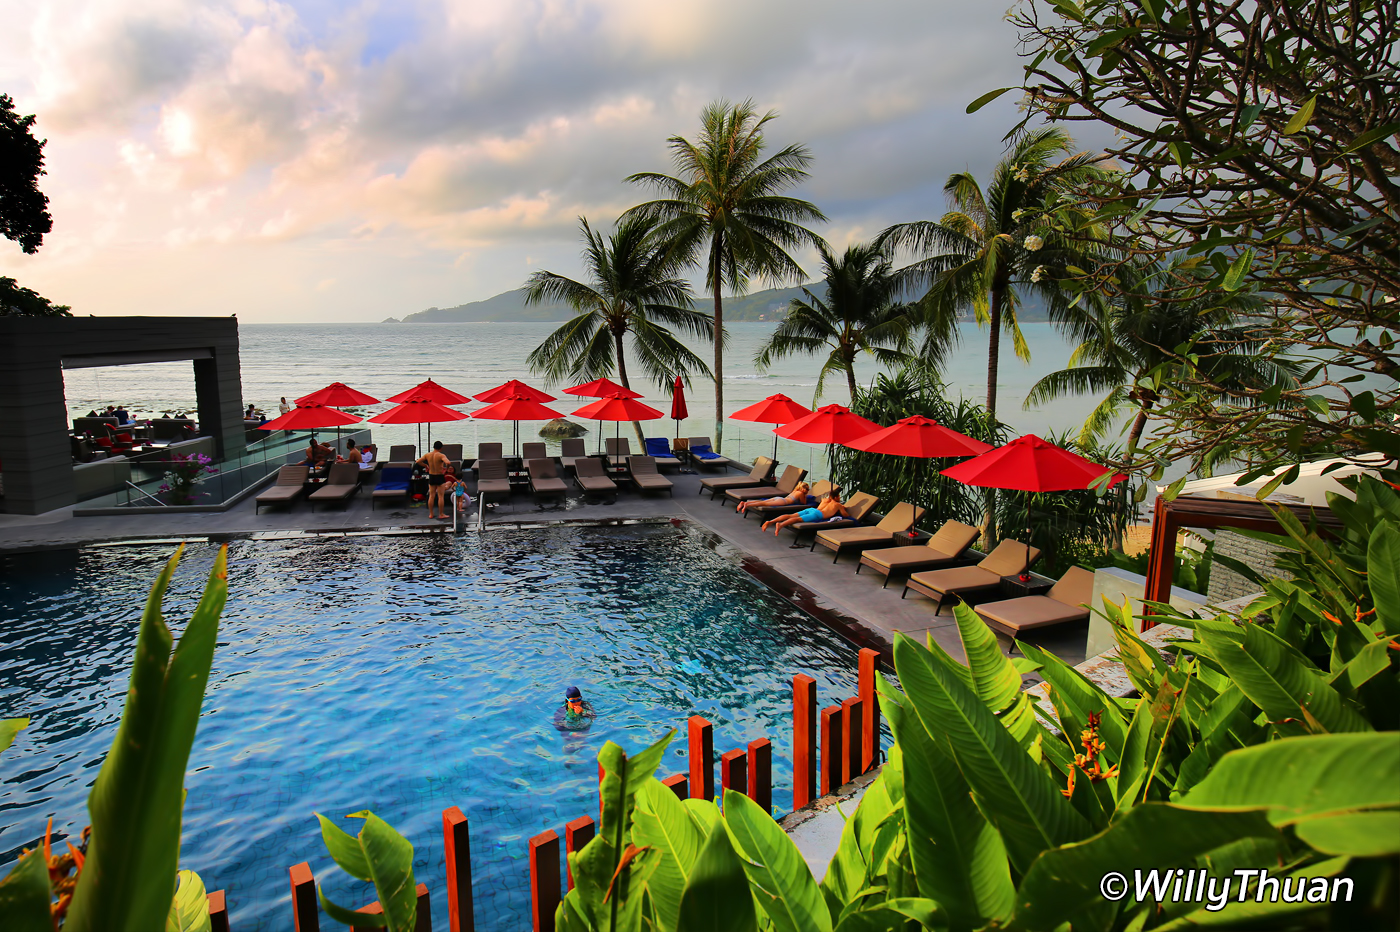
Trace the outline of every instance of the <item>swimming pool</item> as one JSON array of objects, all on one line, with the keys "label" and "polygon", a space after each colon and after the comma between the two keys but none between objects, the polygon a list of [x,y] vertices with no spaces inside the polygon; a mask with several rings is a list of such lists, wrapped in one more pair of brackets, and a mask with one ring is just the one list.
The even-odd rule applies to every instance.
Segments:
[{"label": "swimming pool", "polygon": [[[608,738],[635,752],[696,713],[714,722],[716,754],[762,736],[773,741],[774,807],[790,808],[791,676],[802,671],[817,679],[821,704],[854,694],[856,648],[752,579],[705,534],[690,527],[561,527],[456,538],[446,535],[234,542],[230,547],[230,594],[188,775],[181,865],[198,871],[211,889],[226,889],[232,920],[240,930],[288,928],[291,919],[287,868],[305,859],[338,903],[366,902],[371,888],[345,877],[325,853],[313,811],[354,830],[345,814],[370,808],[413,841],[416,873],[432,890],[436,925],[445,930],[441,810],[456,804],[469,816],[478,928],[509,930],[529,927],[527,838],[596,809],[596,751]],[[86,825],[85,801],[120,717],[141,602],[173,546],[163,543],[0,557],[0,717],[30,715],[34,721],[0,762],[0,874],[54,815],[56,840]],[[165,608],[178,634],[200,593],[216,548],[201,543],[188,549]],[[551,721],[566,685],[578,685],[601,714],[588,733],[561,735]],[[662,768],[665,773],[685,771],[683,731]]]}]

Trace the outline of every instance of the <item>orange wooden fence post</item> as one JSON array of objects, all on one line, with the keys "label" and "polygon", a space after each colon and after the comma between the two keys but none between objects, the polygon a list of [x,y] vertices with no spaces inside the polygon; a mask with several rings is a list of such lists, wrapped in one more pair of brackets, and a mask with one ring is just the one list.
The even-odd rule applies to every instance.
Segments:
[{"label": "orange wooden fence post", "polygon": [[836,790],[841,784],[843,764],[842,719],[840,706],[831,706],[821,711],[820,726],[821,757],[820,762],[820,795],[825,796]]},{"label": "orange wooden fence post", "polygon": [[723,791],[731,789],[737,792],[746,794],[748,782],[746,754],[744,750],[734,749],[723,754],[721,758],[721,783]]},{"label": "orange wooden fence post", "polygon": [[[565,853],[578,853],[595,836],[595,822],[591,817],[582,816],[565,824]],[[567,889],[573,889],[574,883],[566,854],[565,861],[566,867]]]},{"label": "orange wooden fence post", "polygon": [[294,916],[294,932],[319,932],[319,906],[316,890],[315,879],[306,861],[292,866],[289,870]]},{"label": "orange wooden fence post", "polygon": [[692,798],[710,800],[714,798],[713,752],[713,725],[703,717],[696,715],[688,719],[690,793]]},{"label": "orange wooden fence post", "polygon": [[798,809],[811,803],[815,797],[816,783],[816,728],[817,724],[815,680],[810,676],[799,674],[793,677],[793,725],[794,729],[793,748],[793,808]]},{"label": "orange wooden fence post", "polygon": [[861,773],[867,772],[875,766],[879,754],[880,736],[880,715],[876,682],[879,652],[869,648],[862,648],[858,656],[858,691],[863,710],[861,756]]},{"label": "orange wooden fence post", "polygon": [[225,890],[211,891],[207,895],[211,924],[211,932],[229,932],[229,918],[226,903]]},{"label": "orange wooden fence post", "polygon": [[560,850],[558,834],[551,829],[529,839],[529,857],[533,928],[534,932],[555,932],[555,914],[561,898],[560,879]]},{"label": "orange wooden fence post", "polygon": [[474,918],[469,835],[467,818],[460,808],[454,806],[443,811],[443,829],[446,860],[447,906],[450,932],[474,932]]},{"label": "orange wooden fence post", "polygon": [[767,813],[772,813],[772,744],[767,738],[760,738],[749,743],[747,752],[748,760],[748,786],[747,795]]},{"label": "orange wooden fence post", "polygon": [[842,774],[842,784],[848,783],[862,772],[860,762],[862,750],[863,704],[861,699],[852,696],[842,702],[843,757]]},{"label": "orange wooden fence post", "polygon": [[684,774],[676,774],[661,780],[662,784],[673,791],[678,799],[685,800],[689,795],[688,777]]},{"label": "orange wooden fence post", "polygon": [[[429,893],[425,884],[419,883],[415,889],[417,904],[415,919],[414,932],[432,932],[432,928]],[[359,908],[356,912],[368,915],[382,915],[382,905],[377,901],[367,906]],[[371,926],[351,926],[351,932],[372,932],[381,927]]]}]

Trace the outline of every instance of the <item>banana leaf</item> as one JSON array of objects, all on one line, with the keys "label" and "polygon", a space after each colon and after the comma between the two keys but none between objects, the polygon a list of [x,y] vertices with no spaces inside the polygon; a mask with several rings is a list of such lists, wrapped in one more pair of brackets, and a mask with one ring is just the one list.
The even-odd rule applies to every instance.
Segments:
[{"label": "banana leaf", "polygon": [[[724,792],[724,819],[748,877],[750,887],[762,908],[779,932],[828,932],[831,928],[830,916],[806,862],[793,841],[773,819],[771,815],[742,793],[729,789]],[[868,797],[873,784],[865,790]]]},{"label": "banana leaf", "polygon": [[336,921],[357,926],[387,927],[396,932],[411,932],[416,923],[417,896],[413,870],[413,845],[375,814],[367,810],[353,813],[347,817],[364,819],[365,823],[357,836],[351,836],[317,813],[325,843],[331,856],[341,868],[358,879],[373,882],[382,914],[364,914],[331,902],[318,887],[318,894],[322,908]]},{"label": "banana leaf", "polygon": [[[718,929],[730,932],[755,932],[758,928],[754,902],[742,861],[734,849],[728,831],[713,831],[707,839],[697,859],[683,895],[678,932],[713,932]],[[615,926],[618,932],[631,926]]]},{"label": "banana leaf", "polygon": [[0,883],[0,925],[8,932],[53,932],[54,927],[50,909],[52,898],[49,874],[42,847],[37,847],[20,858],[7,876]]},{"label": "banana leaf", "polygon": [[671,790],[653,778],[642,785],[637,796],[632,833],[633,843],[641,847],[649,847],[659,852],[657,868],[647,881],[647,889],[651,898],[658,926],[662,930],[674,930],[678,925],[682,894],[706,836],[690,817],[684,805]]}]

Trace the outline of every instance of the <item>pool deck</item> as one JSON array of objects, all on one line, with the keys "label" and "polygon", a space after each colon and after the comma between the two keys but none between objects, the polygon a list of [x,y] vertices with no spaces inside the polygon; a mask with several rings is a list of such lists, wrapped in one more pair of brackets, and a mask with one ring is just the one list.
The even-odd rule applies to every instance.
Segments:
[{"label": "pool deck", "polygon": [[[930,601],[914,593],[902,601],[899,581],[882,590],[883,577],[872,573],[855,574],[858,556],[846,555],[833,565],[829,551],[792,548],[792,535],[761,534],[757,518],[745,519],[700,491],[700,475],[667,473],[674,484],[674,496],[621,491],[615,503],[588,502],[574,489],[562,505],[537,505],[528,493],[517,492],[508,502],[486,511],[486,531],[562,522],[588,524],[678,518],[695,523],[738,552],[746,569],[792,602],[839,627],[859,643],[887,651],[896,631],[921,639],[929,635],[957,658],[963,654],[950,609],[935,617]],[[63,548],[119,541],[205,539],[264,534],[268,535],[450,532],[450,523],[426,519],[426,507],[382,506],[372,510],[369,495],[364,490],[343,509],[334,505],[313,510],[304,500],[291,508],[269,508],[256,515],[252,496],[223,512],[74,517],[70,507],[34,517],[0,514],[0,551]],[[1084,660],[1086,633],[1084,624],[1041,633],[1034,641],[1074,665]],[[473,507],[469,533],[475,533],[476,513]]]}]

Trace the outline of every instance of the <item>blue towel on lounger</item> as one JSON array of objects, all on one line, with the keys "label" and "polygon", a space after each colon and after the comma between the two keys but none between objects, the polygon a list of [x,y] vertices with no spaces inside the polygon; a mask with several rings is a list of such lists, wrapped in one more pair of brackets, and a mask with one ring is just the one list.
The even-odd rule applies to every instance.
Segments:
[{"label": "blue towel on lounger", "polygon": [[721,455],[714,453],[711,446],[702,444],[690,447],[690,452],[692,456],[705,460],[711,460],[723,458]]},{"label": "blue towel on lounger", "polygon": [[645,455],[657,458],[672,458],[673,454],[666,439],[662,438],[648,438],[644,440]]}]

